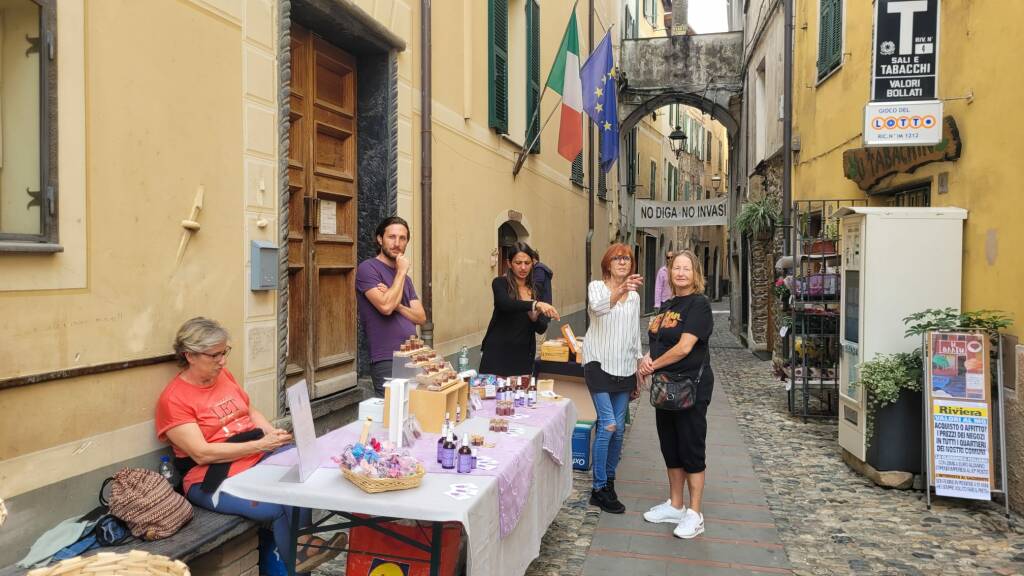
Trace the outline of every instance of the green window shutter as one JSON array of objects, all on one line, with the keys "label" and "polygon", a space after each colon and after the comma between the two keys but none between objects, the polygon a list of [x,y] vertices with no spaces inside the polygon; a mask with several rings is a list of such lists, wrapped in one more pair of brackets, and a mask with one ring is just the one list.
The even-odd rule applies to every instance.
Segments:
[{"label": "green window shutter", "polygon": [[842,53],[842,0],[819,0],[819,6],[820,14],[817,71],[819,80],[836,68],[841,63]]},{"label": "green window shutter", "polygon": [[583,155],[581,151],[573,161],[571,167],[571,182],[575,185],[582,187],[584,183],[583,180],[584,177],[583,172]]},{"label": "green window shutter", "polygon": [[685,180],[684,185],[684,200],[688,201],[691,199],[690,188],[690,182]]},{"label": "green window shutter", "polygon": [[597,194],[598,198],[603,199],[607,199],[607,176],[605,172],[599,167],[597,168],[598,174],[598,187]]},{"label": "green window shutter", "polygon": [[829,52],[831,57],[830,66],[830,70],[838,67],[841,62],[842,56],[842,31],[843,27],[842,16],[842,0],[832,0],[832,26],[830,38],[831,47]]},{"label": "green window shutter", "polygon": [[488,37],[489,41],[488,52],[489,95],[489,126],[502,134],[508,134],[508,0],[488,0]]},{"label": "green window shutter", "polygon": [[[534,140],[540,130],[539,102],[541,93],[540,66],[540,8],[538,0],[527,0],[526,12],[527,32],[527,88],[526,101],[527,105],[526,116],[528,123],[526,141],[527,145]],[[540,152],[540,138],[530,149],[530,154],[536,154]]]}]

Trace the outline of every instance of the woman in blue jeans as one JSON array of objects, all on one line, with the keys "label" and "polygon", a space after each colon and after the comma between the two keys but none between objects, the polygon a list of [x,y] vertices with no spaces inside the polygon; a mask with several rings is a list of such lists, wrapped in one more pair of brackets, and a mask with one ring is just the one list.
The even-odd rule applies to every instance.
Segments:
[{"label": "woman in blue jeans", "polygon": [[640,302],[637,291],[643,284],[642,277],[634,273],[632,251],[620,242],[610,245],[601,262],[603,280],[591,282],[588,288],[590,326],[584,340],[584,376],[597,413],[597,431],[592,452],[592,468],[593,482],[590,503],[609,513],[622,514],[625,510],[614,490],[615,471],[620,458],[624,432],[626,411],[630,400],[638,395],[638,380],[636,374],[641,353],[639,320]]}]

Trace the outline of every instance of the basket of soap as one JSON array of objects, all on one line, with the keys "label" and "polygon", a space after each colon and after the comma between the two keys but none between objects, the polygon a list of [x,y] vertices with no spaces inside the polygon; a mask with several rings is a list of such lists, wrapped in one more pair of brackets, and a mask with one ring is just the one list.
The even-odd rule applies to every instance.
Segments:
[{"label": "basket of soap", "polygon": [[414,488],[420,485],[425,472],[423,465],[406,451],[397,449],[389,442],[380,443],[376,438],[366,438],[367,427],[360,442],[348,445],[336,460],[343,475],[346,479],[367,493],[376,493]]}]

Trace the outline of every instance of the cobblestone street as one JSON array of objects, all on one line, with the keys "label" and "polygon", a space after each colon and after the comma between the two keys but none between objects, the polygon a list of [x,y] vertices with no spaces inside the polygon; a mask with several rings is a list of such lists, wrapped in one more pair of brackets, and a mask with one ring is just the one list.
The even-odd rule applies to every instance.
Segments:
[{"label": "cobblestone street", "polygon": [[[1024,533],[1019,526],[1009,533],[1000,506],[943,499],[933,501],[933,511],[926,510],[922,492],[882,489],[852,471],[840,459],[835,422],[804,422],[787,414],[784,384],[772,378],[769,363],[758,360],[728,332],[728,314],[717,313],[712,355],[716,378],[716,404],[727,399],[748,450],[792,573],[810,575],[849,574],[903,575],[928,574],[1024,574]],[[770,542],[748,542],[720,548],[724,555],[710,559],[703,566],[653,562],[639,557],[632,559],[601,557],[594,553],[603,544],[598,522],[610,517],[587,505],[590,473],[576,472],[575,491],[544,539],[541,555],[531,566],[529,575],[602,574],[613,570],[621,574],[725,574],[756,573],[714,565],[749,557],[747,547],[770,548]],[[709,502],[707,533],[690,543],[669,540],[683,556],[702,539],[713,540],[714,521]],[[627,435],[624,453],[637,450],[639,444],[650,441],[649,435],[637,434],[636,418]],[[716,451],[709,445],[709,501],[715,477]],[[650,500],[627,502],[627,518],[656,502]],[[664,473],[656,472],[649,478],[652,483],[664,483]],[[646,407],[634,402],[633,414]]]},{"label": "cobblestone street", "polygon": [[[620,472],[620,493],[628,511],[622,516],[604,514],[589,504],[590,472],[574,472],[574,490],[544,537],[540,556],[529,566],[528,576],[596,575],[615,574],[632,575],[793,573],[803,575],[1024,574],[1024,533],[1019,526],[1008,533],[1001,507],[986,503],[968,503],[945,499],[933,500],[933,511],[926,510],[922,492],[881,489],[849,469],[840,458],[834,422],[804,422],[787,414],[784,384],[773,379],[768,362],[760,361],[728,332],[728,314],[717,313],[712,357],[716,378],[715,399],[710,410],[706,534],[688,542],[670,537],[671,525],[647,525],[639,515],[668,493],[654,435],[651,410],[644,401],[633,403]],[[323,576],[344,575],[342,558],[318,571]]]}]

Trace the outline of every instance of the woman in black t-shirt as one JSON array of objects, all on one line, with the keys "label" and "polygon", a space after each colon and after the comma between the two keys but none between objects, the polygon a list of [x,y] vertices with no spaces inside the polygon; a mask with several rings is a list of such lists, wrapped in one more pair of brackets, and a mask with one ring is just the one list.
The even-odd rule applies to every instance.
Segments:
[{"label": "woman in black t-shirt", "polygon": [[[662,454],[666,464],[670,487],[670,499],[652,508],[644,514],[645,521],[652,522],[677,523],[674,533],[679,538],[692,538],[705,531],[701,503],[705,479],[705,444],[707,432],[707,411],[712,396],[714,377],[710,364],[708,342],[713,330],[713,318],[710,303],[703,293],[705,282],[697,257],[690,251],[683,251],[676,254],[669,263],[669,282],[673,297],[663,303],[658,314],[650,321],[649,332],[650,352],[641,362],[639,373],[645,377],[659,371],[686,374],[696,379],[700,374],[695,405],[690,409],[676,412],[656,409],[656,424]],[[690,507],[684,506],[684,486],[688,487]]]}]

